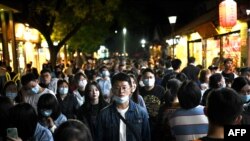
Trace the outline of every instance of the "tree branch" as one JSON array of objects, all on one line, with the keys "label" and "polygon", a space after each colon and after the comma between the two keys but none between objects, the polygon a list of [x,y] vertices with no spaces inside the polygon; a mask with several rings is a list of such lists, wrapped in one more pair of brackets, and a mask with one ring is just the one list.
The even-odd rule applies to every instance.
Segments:
[{"label": "tree branch", "polygon": [[72,30],[59,42],[58,47],[60,47],[64,45],[73,35],[77,33],[77,32],[85,22],[86,24],[88,20],[89,22],[89,18],[86,19],[84,19],[80,21],[80,22],[76,24]]},{"label": "tree branch", "polygon": [[78,23],[77,23],[73,29],[59,42],[58,47],[60,50],[60,47],[64,45],[73,35],[77,33],[77,32],[81,27],[83,24],[88,22],[91,18],[90,18],[92,14],[92,12],[91,1],[89,4],[90,10],[89,8],[89,13],[85,16],[87,17],[83,19]]},{"label": "tree branch", "polygon": [[[49,28],[51,33],[52,33],[55,21],[56,17],[57,16],[53,16],[50,23]],[[60,8],[62,4],[60,3],[63,3],[59,0],[57,0],[56,4],[55,11],[58,11]]]}]

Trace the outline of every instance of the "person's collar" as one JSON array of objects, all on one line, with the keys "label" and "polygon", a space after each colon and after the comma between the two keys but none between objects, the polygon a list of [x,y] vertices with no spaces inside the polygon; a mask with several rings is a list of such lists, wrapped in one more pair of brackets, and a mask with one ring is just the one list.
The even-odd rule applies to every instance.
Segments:
[{"label": "person's collar", "polygon": [[195,66],[195,63],[189,63],[189,65],[191,65]]},{"label": "person's collar", "polygon": [[118,104],[120,105],[116,104],[116,108],[121,109],[125,109],[129,107],[130,102],[128,101],[122,104]]}]

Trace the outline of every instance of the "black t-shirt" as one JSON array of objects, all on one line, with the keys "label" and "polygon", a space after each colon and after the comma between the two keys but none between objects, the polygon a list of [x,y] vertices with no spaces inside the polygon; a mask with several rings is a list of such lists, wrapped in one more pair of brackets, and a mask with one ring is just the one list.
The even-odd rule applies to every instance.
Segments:
[{"label": "black t-shirt", "polygon": [[235,75],[234,77],[234,73],[226,73],[223,71],[222,70],[222,74],[225,79],[227,85],[228,84],[233,82]]},{"label": "black t-shirt", "polygon": [[155,85],[155,86],[152,90],[148,91],[144,88],[145,87],[140,88],[140,93],[142,96],[146,105],[148,112],[150,117],[156,117],[158,114],[159,109],[161,105],[164,101],[164,97],[165,91],[163,87],[159,85]]}]

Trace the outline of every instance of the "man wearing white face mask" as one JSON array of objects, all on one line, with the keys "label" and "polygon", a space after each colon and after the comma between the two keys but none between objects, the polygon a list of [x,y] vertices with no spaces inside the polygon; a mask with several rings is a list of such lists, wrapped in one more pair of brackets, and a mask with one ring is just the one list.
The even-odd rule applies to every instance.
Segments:
[{"label": "man wearing white face mask", "polygon": [[143,108],[136,104],[132,100],[128,99],[131,94],[132,90],[132,84],[130,78],[127,74],[123,73],[118,73],[112,77],[112,85],[113,103],[101,111],[97,118],[97,128],[96,141],[151,141],[149,124],[148,120],[148,116],[146,112]]},{"label": "man wearing white face mask", "polygon": [[165,91],[163,87],[159,85],[155,85],[155,76],[154,72],[150,68],[146,68],[142,73],[142,79],[145,86],[141,88],[139,90],[145,102],[147,110],[148,110],[150,125],[152,137],[152,140],[159,140],[156,138],[157,136],[158,135],[154,134],[158,132],[154,129],[157,129],[156,125],[158,121],[157,122],[158,116],[158,112],[161,105],[162,103],[163,105],[164,99]]},{"label": "man wearing white face mask", "polygon": [[35,77],[33,73],[28,73],[21,77],[21,81],[22,85],[23,86],[21,91],[23,98],[24,102],[31,104],[35,109],[36,111],[37,109],[37,104],[40,97],[42,95],[46,93],[49,93],[55,95],[53,91],[46,88],[42,88],[38,83],[38,79]]},{"label": "man wearing white face mask", "polygon": [[98,84],[102,92],[103,96],[105,100],[105,101],[109,103],[110,99],[110,91],[112,87],[111,84],[110,78],[110,74],[108,68],[105,66],[104,66],[100,68],[100,72],[101,78],[98,80]]},{"label": "man wearing white face mask", "polygon": [[83,103],[84,105],[85,99],[85,88],[87,84],[87,79],[86,75],[80,72],[78,73],[74,76],[74,80],[77,87],[77,89],[73,91],[73,93],[77,99],[77,100],[79,104],[80,107]]}]

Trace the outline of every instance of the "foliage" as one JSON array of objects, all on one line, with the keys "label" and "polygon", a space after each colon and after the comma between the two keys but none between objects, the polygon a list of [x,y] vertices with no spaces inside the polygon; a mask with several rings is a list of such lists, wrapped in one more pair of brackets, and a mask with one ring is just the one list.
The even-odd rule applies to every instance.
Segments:
[{"label": "foliage", "polygon": [[97,50],[101,44],[103,44],[106,37],[110,34],[108,30],[109,26],[108,28],[109,23],[105,24],[106,23],[97,22],[95,23],[90,25],[86,25],[81,28],[76,34],[76,35],[71,38],[68,43],[71,48],[71,49],[76,50],[82,51],[84,52],[91,53]]},{"label": "foliage", "polygon": [[[57,54],[62,46],[67,43],[70,38],[74,37],[70,42],[70,46],[75,48],[80,47],[81,50],[88,50],[82,47],[88,47],[92,48],[103,41],[103,36],[108,28],[109,24],[113,19],[113,15],[114,11],[118,8],[120,0],[24,0],[18,1],[24,5],[21,15],[19,14],[18,18],[21,18],[23,23],[28,23],[30,26],[39,30],[46,40],[49,46],[50,53],[52,64],[55,65],[56,59]],[[59,42],[57,46],[53,45],[54,40]]]}]

